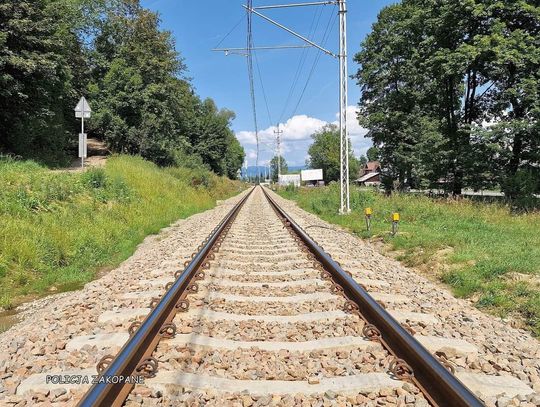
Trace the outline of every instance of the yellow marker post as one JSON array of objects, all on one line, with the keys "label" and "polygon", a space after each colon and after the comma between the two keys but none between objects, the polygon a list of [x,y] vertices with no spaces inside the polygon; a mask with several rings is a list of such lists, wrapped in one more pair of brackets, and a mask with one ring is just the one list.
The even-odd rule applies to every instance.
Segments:
[{"label": "yellow marker post", "polygon": [[397,234],[398,230],[398,226],[400,219],[400,214],[396,212],[392,214],[392,235],[394,236]]},{"label": "yellow marker post", "polygon": [[367,231],[370,232],[371,230],[371,217],[373,213],[373,212],[372,208],[368,207],[369,208],[365,208],[365,214]]}]

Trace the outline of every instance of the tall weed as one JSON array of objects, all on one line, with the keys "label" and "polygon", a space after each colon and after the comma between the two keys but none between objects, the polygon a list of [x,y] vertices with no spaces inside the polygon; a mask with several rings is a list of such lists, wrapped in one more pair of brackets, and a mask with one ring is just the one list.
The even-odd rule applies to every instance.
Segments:
[{"label": "tall weed", "polygon": [[111,157],[104,169],[91,169],[80,173],[52,172],[31,161],[19,161],[5,157],[0,160],[0,296],[2,304],[12,304],[21,295],[46,293],[53,287],[56,292],[78,288],[93,278],[100,267],[116,265],[131,255],[137,245],[149,234],[155,233],[176,220],[213,207],[217,199],[224,199],[241,191],[241,184],[214,175],[202,169],[167,168],[162,169],[140,158],[127,156]]}]

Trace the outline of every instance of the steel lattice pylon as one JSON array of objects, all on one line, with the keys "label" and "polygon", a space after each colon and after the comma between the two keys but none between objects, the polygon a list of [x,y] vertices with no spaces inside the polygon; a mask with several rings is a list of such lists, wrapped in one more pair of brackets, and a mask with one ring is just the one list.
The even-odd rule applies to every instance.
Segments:
[{"label": "steel lattice pylon", "polygon": [[[339,59],[339,67],[340,87],[339,91],[340,107],[339,119],[340,129],[340,175],[341,193],[339,213],[346,214],[350,212],[349,173],[349,143],[347,127],[348,87],[347,22],[347,0],[322,0],[309,2],[260,6],[254,8],[252,0],[247,0],[247,4],[243,6],[248,11],[248,42],[246,48],[216,48],[215,51],[223,51],[227,54],[232,53],[240,53],[248,58],[248,66],[251,88],[251,94],[257,142],[257,158],[259,144],[254,91],[253,84],[252,51],[257,49],[262,50],[299,48],[314,47],[325,54]],[[325,6],[328,5],[337,5],[339,9],[339,56],[329,50],[258,11],[274,9],[313,6]],[[254,48],[251,32],[252,28],[251,14],[254,14],[303,41],[305,45],[288,45],[269,46]],[[278,161],[282,158],[278,147]]]},{"label": "steel lattice pylon", "polygon": [[350,212],[349,172],[349,148],[347,124],[348,88],[347,38],[347,25],[346,12],[347,14],[346,0],[339,0],[340,40],[339,62],[340,76],[340,160],[340,213],[345,214]]}]

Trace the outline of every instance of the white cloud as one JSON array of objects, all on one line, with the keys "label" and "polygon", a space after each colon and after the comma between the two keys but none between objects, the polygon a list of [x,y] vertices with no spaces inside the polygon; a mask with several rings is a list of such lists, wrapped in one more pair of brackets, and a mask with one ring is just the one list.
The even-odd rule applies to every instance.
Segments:
[{"label": "white cloud", "polygon": [[[368,130],[360,126],[358,119],[358,107],[354,106],[348,106],[347,111],[347,127],[350,137],[362,137],[367,134]],[[336,115],[337,120],[333,123],[339,126],[339,112]]]},{"label": "white cloud", "polygon": [[283,136],[283,141],[292,140],[296,140],[303,139],[307,138],[324,126],[327,122],[314,118],[303,115],[299,116],[295,116],[290,119],[282,126]]},{"label": "white cloud", "polygon": [[[347,111],[347,127],[354,153],[356,156],[365,155],[367,151],[372,144],[370,139],[365,138],[365,136],[368,132],[368,130],[360,126],[358,119],[358,108],[355,106],[348,106]],[[339,125],[339,112],[335,115],[338,120],[332,123]]]},{"label": "white cloud", "polygon": [[[328,123],[316,118],[309,117],[306,115],[297,115],[289,119],[286,123],[280,124],[280,130],[283,131],[282,138],[283,141],[292,140],[297,140],[307,138]],[[276,136],[274,131],[278,130],[276,126],[272,126],[259,132],[259,140],[263,142],[274,142]],[[239,141],[246,144],[256,144],[256,136],[254,131],[239,131],[236,135]]]},{"label": "white cloud", "polygon": [[[284,123],[280,124],[280,128],[283,132],[282,137],[282,153],[290,165],[304,165],[307,155],[307,150],[311,142],[310,136],[329,122],[305,115],[295,115]],[[367,135],[367,130],[361,127],[357,119],[357,114],[358,110],[356,106],[349,106],[347,110],[348,115],[347,120],[348,130],[353,146],[356,155],[364,154],[371,145],[371,141],[363,136]],[[246,153],[251,166],[256,157],[256,150],[252,148],[256,143],[255,131],[241,131],[235,134],[246,150]],[[274,132],[278,127],[272,126],[259,132],[259,139],[263,144],[264,148],[261,148],[261,162],[270,154],[271,146],[275,145],[276,136]],[[339,112],[336,116],[337,120],[331,123],[339,125]]]},{"label": "white cloud", "polygon": [[246,151],[246,157],[249,159],[256,159],[257,155],[256,150],[255,150],[250,149]]}]

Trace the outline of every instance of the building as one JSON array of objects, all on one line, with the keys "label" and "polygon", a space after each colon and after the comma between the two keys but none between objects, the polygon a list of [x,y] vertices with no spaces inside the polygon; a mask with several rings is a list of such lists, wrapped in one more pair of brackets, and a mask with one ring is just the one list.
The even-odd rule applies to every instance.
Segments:
[{"label": "building", "polygon": [[316,186],[317,185],[324,185],[323,176],[323,170],[321,169],[311,169],[309,170],[302,170],[301,173],[301,181],[306,185]]},{"label": "building", "polygon": [[299,187],[301,183],[301,178],[300,174],[288,174],[286,175],[281,175],[280,174],[278,183],[280,186],[284,186],[293,185],[297,187]]},{"label": "building", "polygon": [[380,174],[380,162],[378,161],[369,161],[361,168],[360,173],[359,175],[362,176],[370,173],[379,172]]},{"label": "building", "polygon": [[381,183],[381,178],[380,176],[381,172],[380,161],[371,161],[366,163],[362,169],[360,170],[359,177],[355,182],[360,185],[369,186],[379,186]]}]

